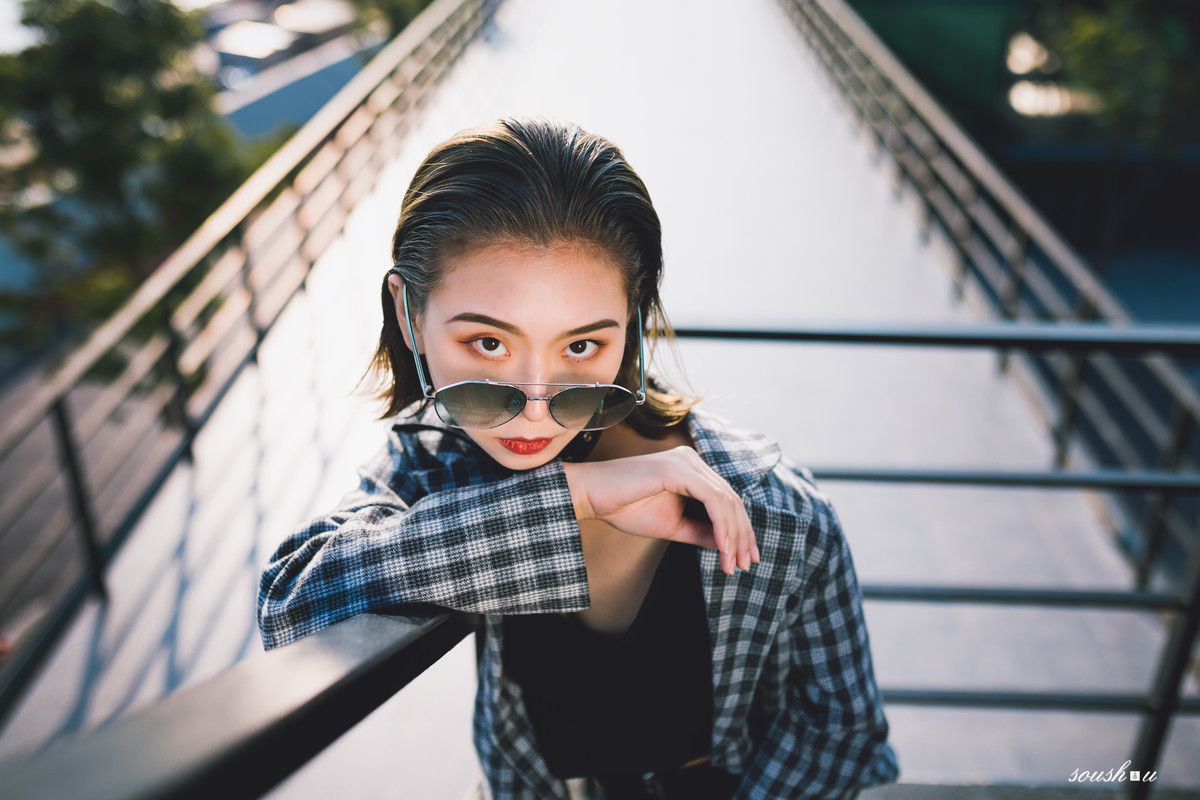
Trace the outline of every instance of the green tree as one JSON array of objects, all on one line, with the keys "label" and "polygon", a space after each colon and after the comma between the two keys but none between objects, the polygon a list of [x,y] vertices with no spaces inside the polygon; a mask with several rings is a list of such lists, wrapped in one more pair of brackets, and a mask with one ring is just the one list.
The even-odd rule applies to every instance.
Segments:
[{"label": "green tree", "polygon": [[1132,212],[1142,204],[1158,173],[1167,168],[1183,143],[1197,139],[1200,129],[1200,4],[1189,0],[1060,0],[1047,4],[1038,23],[1043,36],[1060,57],[1067,79],[1091,89],[1100,100],[1099,119],[1106,132],[1108,157],[1106,167],[1104,211],[1091,257],[1101,270],[1118,248]]},{"label": "green tree", "polygon": [[39,283],[30,296],[0,297],[0,307],[21,317],[20,345],[27,349],[45,346],[56,324],[86,325],[104,318],[246,178],[261,154],[239,143],[213,108],[214,87],[194,66],[191,54],[204,35],[201,20],[165,0],[24,0],[22,23],[38,32],[42,42],[19,53],[0,55],[0,153],[4,154],[0,183],[0,230],[15,249],[39,267]]},{"label": "green tree", "polygon": [[395,36],[407,26],[424,8],[430,4],[431,0],[349,0],[357,11],[360,24],[367,26],[380,19],[386,26],[388,36]]}]

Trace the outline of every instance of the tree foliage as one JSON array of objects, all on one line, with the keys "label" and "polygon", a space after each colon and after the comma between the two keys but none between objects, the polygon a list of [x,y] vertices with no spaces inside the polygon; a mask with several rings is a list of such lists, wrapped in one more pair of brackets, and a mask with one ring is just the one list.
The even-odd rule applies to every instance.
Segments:
[{"label": "tree foliage", "polygon": [[16,250],[39,267],[39,283],[28,297],[0,298],[0,306],[23,315],[21,343],[26,348],[44,345],[53,328],[103,319],[247,177],[259,155],[238,142],[212,106],[215,91],[207,77],[196,70],[190,54],[203,37],[202,21],[165,0],[24,0],[22,23],[40,33],[41,42],[19,53],[0,55],[0,151],[5,157],[0,179],[0,230]]},{"label": "tree foliage", "polygon": [[1051,46],[1060,54],[1067,77],[1093,90],[1101,100],[1101,120],[1109,127],[1118,145],[1136,143],[1153,155],[1165,155],[1185,139],[1196,134],[1200,108],[1200,5],[1190,0],[1075,0],[1050,4],[1041,22]]},{"label": "tree foliage", "polygon": [[368,25],[377,20],[383,21],[386,25],[389,36],[395,36],[407,26],[424,8],[430,4],[431,0],[349,0],[357,12],[361,22]]}]

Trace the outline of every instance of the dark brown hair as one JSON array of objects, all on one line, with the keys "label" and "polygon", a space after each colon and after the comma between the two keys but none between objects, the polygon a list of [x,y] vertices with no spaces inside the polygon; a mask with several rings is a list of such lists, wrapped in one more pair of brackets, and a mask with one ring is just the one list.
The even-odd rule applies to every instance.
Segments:
[{"label": "dark brown hair", "polygon": [[[448,260],[475,247],[508,240],[543,247],[569,242],[599,249],[620,269],[629,299],[626,353],[616,379],[623,387],[638,387],[636,309],[640,309],[649,353],[659,336],[671,336],[659,295],[662,272],[661,227],[645,186],[614,144],[575,125],[542,118],[509,118],[460,132],[436,147],[420,165],[405,195],[393,240],[393,264],[407,285],[412,311],[422,314]],[[378,347],[367,373],[379,377],[378,398],[387,406],[381,417],[391,417],[423,397],[411,354],[406,346],[385,276],[381,292],[383,325]],[[647,403],[636,408],[628,421],[642,435],[657,436],[682,420],[693,403],[655,383],[647,387]]]}]

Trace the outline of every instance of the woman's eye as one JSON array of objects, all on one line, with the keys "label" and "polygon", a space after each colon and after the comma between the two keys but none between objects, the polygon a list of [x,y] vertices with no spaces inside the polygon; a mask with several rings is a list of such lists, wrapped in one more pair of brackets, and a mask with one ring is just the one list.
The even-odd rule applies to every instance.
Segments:
[{"label": "woman's eye", "polygon": [[568,352],[573,356],[579,358],[587,358],[594,354],[598,350],[599,344],[593,340],[579,340],[568,345]]},{"label": "woman's eye", "polygon": [[489,356],[499,356],[507,353],[507,349],[502,341],[493,337],[482,337],[473,341],[474,346],[482,353]]}]

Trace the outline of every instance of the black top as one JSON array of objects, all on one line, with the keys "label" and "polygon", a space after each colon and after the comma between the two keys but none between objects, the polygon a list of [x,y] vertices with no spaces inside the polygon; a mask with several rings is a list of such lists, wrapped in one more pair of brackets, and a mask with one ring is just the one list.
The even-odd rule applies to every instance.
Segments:
[{"label": "black top", "polygon": [[670,542],[659,565],[645,599],[631,627],[620,636],[594,632],[576,618],[553,614],[511,616],[504,619],[504,667],[521,687],[539,747],[553,776],[566,778],[667,769],[710,753],[712,722],[711,652],[696,547]]}]

